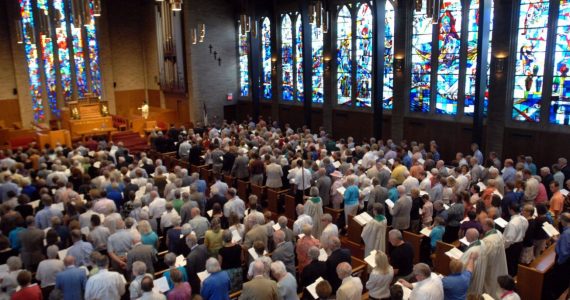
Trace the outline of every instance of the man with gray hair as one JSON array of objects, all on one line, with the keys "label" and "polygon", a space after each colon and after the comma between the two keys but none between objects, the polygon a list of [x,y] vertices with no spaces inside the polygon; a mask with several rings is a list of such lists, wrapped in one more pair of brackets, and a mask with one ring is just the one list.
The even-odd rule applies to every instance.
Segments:
[{"label": "man with gray hair", "polygon": [[237,196],[237,192],[235,188],[228,188],[226,195],[227,202],[223,205],[223,209],[224,215],[227,219],[233,213],[237,215],[241,221],[243,219],[245,212],[245,205],[244,201]]},{"label": "man with gray hair", "polygon": [[204,299],[223,299],[227,297],[231,290],[231,283],[230,278],[227,272],[221,271],[221,267],[219,261],[214,258],[209,258],[206,262],[206,270],[211,275],[202,282],[201,295]]},{"label": "man with gray hair", "polygon": [[179,214],[178,213],[174,208],[172,202],[167,202],[165,205],[166,212],[161,215],[160,222],[160,227],[163,233],[166,233],[169,229],[173,227],[173,220],[176,218],[180,218]]},{"label": "man with gray hair", "polygon": [[188,223],[192,228],[195,233],[197,238],[199,241],[203,239],[206,231],[210,228],[210,224],[207,218],[203,217],[199,208],[195,207],[191,209],[191,218],[189,222]]},{"label": "man with gray hair", "polygon": [[[42,291],[47,290],[52,291],[55,284],[56,278],[57,273],[64,270],[64,265],[62,260],[58,259],[58,253],[59,249],[56,245],[52,245],[47,248],[47,255],[48,259],[43,260],[39,263],[38,268],[36,274],[36,280],[40,281],[41,285]],[[45,294],[49,295],[49,291]]]},{"label": "man with gray hair", "polygon": [[256,260],[253,264],[253,277],[250,281],[246,282],[243,286],[242,292],[239,298],[241,300],[255,300],[259,299],[270,300],[275,300],[279,299],[278,289],[277,285],[274,281],[269,279],[264,276],[265,272],[265,266],[261,260]]},{"label": "man with gray hair", "polygon": [[331,251],[326,261],[327,271],[325,280],[326,278],[331,285],[334,293],[335,293],[341,284],[341,281],[337,275],[336,270],[337,266],[343,262],[345,262],[350,265],[352,261],[350,249],[341,248],[341,243],[339,237],[332,237],[330,240],[330,247]]},{"label": "man with gray hair", "polygon": [[208,252],[207,247],[203,244],[198,245],[197,238],[195,234],[189,234],[186,238],[186,243],[190,251],[186,258],[186,269],[188,276],[188,281],[193,291],[200,291],[200,280],[197,274],[204,271],[206,267],[206,261],[208,257]]},{"label": "man with gray hair", "polygon": [[295,274],[295,255],[293,243],[289,241],[285,241],[285,232],[281,230],[277,230],[273,235],[273,238],[275,246],[275,250],[273,251],[272,258],[273,261],[282,261],[285,265],[287,267],[287,271],[291,273],[291,274]]},{"label": "man with gray hair", "polygon": [[284,232],[285,234],[285,241],[292,242],[294,246],[295,242],[295,237],[293,231],[289,228],[287,226],[288,222],[288,218],[284,216],[280,216],[278,219],[278,222],[277,222],[280,228],[280,230]]},{"label": "man with gray hair", "polygon": [[276,261],[271,264],[271,274],[277,281],[278,292],[281,300],[298,300],[297,291],[297,283],[295,277],[291,273],[287,272],[286,268],[282,261]]},{"label": "man with gray hair", "polygon": [[327,213],[321,217],[321,220],[315,220],[315,222],[321,221],[323,226],[323,230],[320,237],[319,236],[321,245],[325,250],[329,250],[329,241],[330,241],[332,237],[338,237],[338,229],[337,225],[332,222],[333,220],[331,215]]},{"label": "man with gray hair", "polygon": [[396,188],[399,194],[399,198],[395,205],[391,207],[389,205],[389,210],[392,216],[393,216],[393,220],[392,224],[393,228],[401,230],[407,230],[410,226],[410,215],[412,206],[412,202],[411,197],[406,194],[406,188],[402,185],[400,185]]},{"label": "man with gray hair", "polygon": [[320,277],[325,278],[326,276],[326,263],[318,259],[320,255],[320,250],[317,246],[312,246],[307,250],[309,262],[300,272],[300,285],[304,287],[308,286],[314,282]]},{"label": "man with gray hair", "polygon": [[149,273],[154,274],[154,264],[157,260],[154,248],[149,245],[142,244],[140,235],[136,234],[133,238],[133,245],[132,249],[128,252],[127,257],[127,273],[129,276],[132,272],[132,266],[135,261],[143,261],[147,267]]},{"label": "man with gray hair", "polygon": [[[313,219],[304,212],[304,205],[299,203],[296,207],[297,216],[297,220],[294,222],[293,227],[293,232],[295,236],[296,236],[302,233],[303,226],[306,224],[313,225]],[[315,220],[318,222],[321,220]]]},{"label": "man with gray hair", "polygon": [[86,284],[85,291],[85,300],[97,300],[101,299],[110,300],[120,300],[122,295],[125,293],[125,283],[122,275],[117,272],[107,270],[109,262],[107,256],[102,255],[98,255],[95,261],[96,266],[99,268],[99,272],[89,278]]},{"label": "man with gray hair", "polygon": [[392,249],[390,253],[390,264],[394,270],[394,278],[400,278],[407,277],[412,271],[413,265],[414,251],[411,245],[403,240],[402,233],[396,229],[392,229],[389,233],[389,241],[392,246]]},{"label": "man with gray hair", "polygon": [[147,268],[145,263],[141,261],[134,261],[132,269],[132,276],[134,277],[129,286],[129,292],[131,300],[137,299],[141,297],[143,293],[141,289],[141,282],[144,277],[148,276],[152,278],[152,274],[146,273]]},{"label": "man with gray hair", "polygon": [[443,286],[441,278],[434,273],[432,273],[430,268],[427,264],[423,263],[419,263],[413,266],[413,274],[417,282],[412,284],[405,280],[401,278],[398,282],[410,289],[412,289],[412,291],[409,299],[412,300],[420,299],[425,300],[435,300],[444,299],[444,295]]},{"label": "man with gray hair", "polygon": [[336,272],[338,277],[342,282],[336,293],[336,300],[357,300],[361,299],[362,295],[363,286],[360,278],[351,276],[352,272],[352,268],[350,264],[345,262],[341,262],[336,268]]}]

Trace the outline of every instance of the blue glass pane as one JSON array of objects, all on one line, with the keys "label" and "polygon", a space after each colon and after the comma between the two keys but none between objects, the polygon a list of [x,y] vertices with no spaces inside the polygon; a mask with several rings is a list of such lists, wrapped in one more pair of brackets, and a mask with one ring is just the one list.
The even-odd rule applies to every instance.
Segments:
[{"label": "blue glass pane", "polygon": [[302,35],[303,33],[301,16],[297,16],[296,24],[295,29],[296,27],[295,36],[295,62],[296,78],[295,83],[296,90],[295,88],[296,95],[295,100],[299,102],[303,102],[304,100],[303,70],[303,46]]},{"label": "blue glass pane", "polygon": [[323,75],[324,71],[323,58],[323,47],[324,45],[322,28],[317,27],[315,23],[311,25],[312,31],[312,86],[312,103],[323,103],[324,95]]},{"label": "blue glass pane", "polygon": [[412,68],[411,81],[410,104],[410,111],[415,112],[429,112],[430,108],[431,53],[432,49],[432,29],[433,31],[432,19],[427,17],[426,12],[426,6],[423,4],[421,12],[414,11],[413,19],[412,46]]},{"label": "blue glass pane", "polygon": [[293,29],[290,16],[287,14],[285,14],[282,19],[281,27],[282,57],[282,101],[292,101],[294,97],[293,92],[293,80],[294,76],[293,63],[293,37],[292,35]]},{"label": "blue glass pane", "polygon": [[351,73],[352,71],[352,20],[350,12],[347,6],[343,6],[340,10],[337,20],[337,102],[341,105],[351,105],[352,95]]},{"label": "blue glass pane", "polygon": [[262,61],[263,91],[263,98],[269,100],[272,98],[272,90],[271,75],[272,71],[271,60],[271,24],[269,18],[265,17],[262,23],[261,40],[261,45],[262,49],[261,54]]},{"label": "blue glass pane", "polygon": [[247,34],[245,35],[241,35],[241,23],[238,29],[240,45],[239,48],[239,62],[240,84],[240,96],[245,97],[249,95],[249,63],[248,59],[249,49]]},{"label": "blue glass pane", "polygon": [[458,87],[459,67],[459,63],[461,43],[461,27],[462,17],[460,0],[447,0],[443,1],[439,21],[439,41],[438,45],[439,49],[438,66],[437,94],[436,101],[436,112],[438,113],[455,115],[457,111]]},{"label": "blue glass pane", "polygon": [[550,111],[550,122],[555,124],[564,125],[570,125],[570,79],[568,75],[570,67],[570,4],[569,0],[560,0],[560,4],[558,20],[558,27],[556,33],[556,50],[554,58],[553,82]]},{"label": "blue glass pane", "polygon": [[385,14],[385,38],[384,45],[385,49],[384,58],[384,70],[383,74],[384,78],[383,91],[383,106],[385,110],[391,110],[393,107],[393,67],[394,51],[393,47],[394,41],[394,17],[395,19],[394,9],[390,1],[386,1]]}]

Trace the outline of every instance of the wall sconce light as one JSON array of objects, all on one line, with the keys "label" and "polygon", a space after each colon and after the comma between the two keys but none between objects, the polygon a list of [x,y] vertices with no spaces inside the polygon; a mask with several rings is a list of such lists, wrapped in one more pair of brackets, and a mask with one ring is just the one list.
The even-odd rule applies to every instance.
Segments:
[{"label": "wall sconce light", "polygon": [[272,66],[272,70],[275,71],[276,71],[277,67],[277,58],[276,56],[272,56],[271,58]]},{"label": "wall sconce light", "polygon": [[325,55],[324,58],[325,67],[325,71],[330,71],[330,65],[331,59],[330,55]]},{"label": "wall sconce light", "polygon": [[404,58],[399,56],[394,58],[394,67],[397,72],[402,72],[404,68]]},{"label": "wall sconce light", "polygon": [[495,57],[495,71],[497,74],[501,74],[504,72],[505,66],[506,61],[507,57],[505,54],[500,54],[496,56]]}]

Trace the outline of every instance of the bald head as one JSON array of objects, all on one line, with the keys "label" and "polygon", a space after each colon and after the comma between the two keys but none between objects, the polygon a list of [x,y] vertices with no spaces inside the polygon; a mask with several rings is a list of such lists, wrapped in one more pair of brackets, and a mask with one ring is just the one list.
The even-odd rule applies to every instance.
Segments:
[{"label": "bald head", "polygon": [[71,256],[70,257],[69,255],[65,257],[63,263],[64,261],[64,264],[67,268],[67,266],[71,266],[75,264],[75,257]]},{"label": "bald head", "polygon": [[468,229],[465,235],[468,242],[470,242],[470,243],[475,241],[479,238],[479,234],[478,230],[474,228],[469,228],[471,229]]}]

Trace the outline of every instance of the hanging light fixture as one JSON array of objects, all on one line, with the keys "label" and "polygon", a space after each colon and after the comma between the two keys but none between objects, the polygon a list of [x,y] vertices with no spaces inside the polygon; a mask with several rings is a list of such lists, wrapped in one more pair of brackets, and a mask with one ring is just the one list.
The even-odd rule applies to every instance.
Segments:
[{"label": "hanging light fixture", "polygon": [[54,24],[56,28],[60,28],[62,24],[61,23],[61,15],[62,17],[60,10],[56,10],[58,9],[54,10],[54,15],[52,19]]},{"label": "hanging light fixture", "polygon": [[182,0],[171,0],[171,10],[174,11],[181,11],[182,9]]},{"label": "hanging light fixture", "polygon": [[251,36],[254,38],[258,37],[257,36],[257,20],[254,20],[252,25],[251,32]]},{"label": "hanging light fixture", "polygon": [[246,19],[245,31],[248,33],[252,32],[251,31],[251,17],[247,16]]},{"label": "hanging light fixture", "polygon": [[432,19],[432,23],[434,24],[438,24],[440,12],[441,6],[441,0],[434,0],[433,14]]},{"label": "hanging light fixture", "polygon": [[24,41],[23,28],[21,20],[16,20],[15,23],[16,35],[17,43],[19,44],[23,44]]},{"label": "hanging light fixture", "polygon": [[72,0],[72,9],[73,25],[76,29],[77,28],[81,27],[81,13],[80,0]]},{"label": "hanging light fixture", "polygon": [[196,28],[193,28],[192,31],[192,44],[195,44],[193,45],[197,44],[197,33]]},{"label": "hanging light fixture", "polygon": [[203,38],[205,37],[206,33],[206,28],[205,23],[204,25],[203,23],[199,25],[200,31],[200,38],[204,39]]},{"label": "hanging light fixture", "polygon": [[322,5],[321,1],[317,1],[315,5],[315,19],[316,27],[320,28],[322,24]]},{"label": "hanging light fixture", "polygon": [[423,0],[415,0],[415,8],[416,12],[421,12],[423,3],[422,4]]},{"label": "hanging light fixture", "polygon": [[101,0],[93,0],[93,16],[96,17],[100,17],[101,15]]},{"label": "hanging light fixture", "polygon": [[308,11],[309,19],[309,23],[312,24],[315,22],[315,6],[316,5],[312,4],[310,6],[309,4]]},{"label": "hanging light fixture", "polygon": [[426,0],[426,14],[427,18],[433,18],[434,0]]},{"label": "hanging light fixture", "polygon": [[83,21],[83,25],[86,27],[92,25],[91,10],[91,4],[90,0],[84,0],[83,3],[82,11]]},{"label": "hanging light fixture", "polygon": [[323,33],[328,33],[329,27],[329,19],[328,12],[324,9],[323,8],[322,15],[322,27]]},{"label": "hanging light fixture", "polygon": [[48,11],[44,9],[41,9],[40,12],[39,20],[40,26],[40,33],[42,37],[50,37],[51,35],[51,25]]}]

